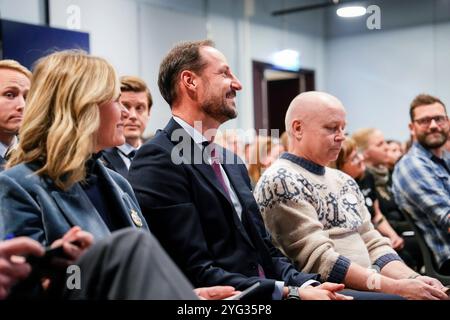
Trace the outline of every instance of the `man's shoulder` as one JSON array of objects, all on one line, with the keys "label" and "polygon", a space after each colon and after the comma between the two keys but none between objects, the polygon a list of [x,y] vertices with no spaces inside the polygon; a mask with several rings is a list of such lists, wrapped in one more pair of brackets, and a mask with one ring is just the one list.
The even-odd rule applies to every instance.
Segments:
[{"label": "man's shoulder", "polygon": [[277,176],[281,173],[290,173],[296,171],[296,170],[297,169],[292,167],[292,163],[288,160],[281,158],[279,158],[268,168],[263,172],[262,177],[272,177]]},{"label": "man's shoulder", "polygon": [[159,130],[154,137],[143,144],[139,149],[133,161],[138,161],[140,158],[155,155],[164,156],[162,155],[170,156],[171,152],[175,145],[170,139],[166,132],[162,130]]},{"label": "man's shoulder", "polygon": [[264,172],[255,187],[254,192],[256,198],[260,205],[263,198],[265,198],[267,194],[271,195],[271,201],[283,201],[288,200],[300,196],[300,190],[305,188],[299,188],[299,184],[304,185],[309,185],[307,178],[302,174],[301,167],[293,166],[289,160],[283,159],[278,159]]},{"label": "man's shoulder", "polygon": [[425,154],[416,148],[411,150],[404,155],[398,162],[395,166],[393,175],[395,176],[400,174],[404,174],[409,171],[419,170],[433,164],[433,161]]}]

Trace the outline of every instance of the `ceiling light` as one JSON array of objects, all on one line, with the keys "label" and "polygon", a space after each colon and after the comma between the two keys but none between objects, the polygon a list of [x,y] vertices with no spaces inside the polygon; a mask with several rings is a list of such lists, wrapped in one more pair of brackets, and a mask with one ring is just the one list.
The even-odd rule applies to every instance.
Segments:
[{"label": "ceiling light", "polygon": [[273,56],[273,63],[274,65],[284,69],[293,70],[298,70],[300,67],[300,56],[299,52],[294,50],[287,49],[275,53]]},{"label": "ceiling light", "polygon": [[347,18],[350,17],[355,17],[362,16],[366,14],[366,8],[365,8],[361,6],[350,6],[348,7],[338,8],[336,12],[338,16]]}]

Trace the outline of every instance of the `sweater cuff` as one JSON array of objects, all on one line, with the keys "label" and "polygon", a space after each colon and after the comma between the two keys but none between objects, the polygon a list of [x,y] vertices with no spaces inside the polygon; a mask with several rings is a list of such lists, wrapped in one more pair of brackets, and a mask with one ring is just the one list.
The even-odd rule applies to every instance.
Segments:
[{"label": "sweater cuff", "polygon": [[378,258],[374,263],[378,270],[382,270],[383,267],[387,264],[393,261],[403,261],[399,256],[398,254],[394,253],[388,253]]},{"label": "sweater cuff", "polygon": [[344,281],[345,276],[349,268],[351,261],[347,258],[343,256],[340,255],[334,265],[333,268],[330,273],[327,280],[329,282],[339,283],[343,283]]}]

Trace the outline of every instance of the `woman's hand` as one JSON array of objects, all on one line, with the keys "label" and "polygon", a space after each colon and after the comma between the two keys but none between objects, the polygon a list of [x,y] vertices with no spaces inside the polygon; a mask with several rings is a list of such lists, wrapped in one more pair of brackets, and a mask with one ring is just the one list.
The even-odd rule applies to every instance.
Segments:
[{"label": "woman's hand", "polygon": [[67,257],[70,262],[74,262],[93,244],[94,240],[93,235],[88,232],[84,231],[79,227],[75,226],[70,229],[63,237],[55,241],[51,244],[51,248],[62,246]]}]

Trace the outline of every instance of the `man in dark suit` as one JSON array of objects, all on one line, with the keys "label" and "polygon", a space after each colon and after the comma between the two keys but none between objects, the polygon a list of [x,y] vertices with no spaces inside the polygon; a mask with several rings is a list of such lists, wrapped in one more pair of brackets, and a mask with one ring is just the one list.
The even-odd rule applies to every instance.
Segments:
[{"label": "man in dark suit", "polygon": [[102,152],[102,161],[107,167],[117,172],[126,178],[127,177],[129,168],[137,149],[142,145],[142,137],[148,122],[151,108],[153,103],[151,94],[145,82],[140,78],[132,76],[124,76],[120,78],[121,86],[121,92],[120,101],[125,108],[130,112],[125,120],[124,129],[124,135],[126,140],[125,144],[112,148],[108,148]]},{"label": "man in dark suit", "polygon": [[241,84],[231,71],[222,53],[215,49],[213,42],[202,41],[182,43],[171,50],[161,63],[158,83],[161,93],[171,107],[173,117],[163,131],[159,131],[153,139],[142,146],[132,163],[128,177],[135,191],[138,201],[151,229],[168,253],[195,286],[232,285],[238,290],[243,290],[257,282],[261,284],[252,296],[262,299],[279,299],[289,297],[307,299],[347,299],[336,292],[344,285],[328,283],[319,285],[317,275],[301,273],[273,247],[265,231],[258,208],[250,189],[250,181],[244,164],[231,152],[217,147],[213,142],[214,131],[224,122],[237,116],[235,101],[236,91],[241,90]]},{"label": "man in dark suit", "polygon": [[26,68],[14,60],[1,60],[0,63],[0,171],[3,171],[6,161],[7,151],[13,147],[17,140],[16,136],[22,122],[23,111],[25,106],[25,100],[30,87],[31,72]]}]

